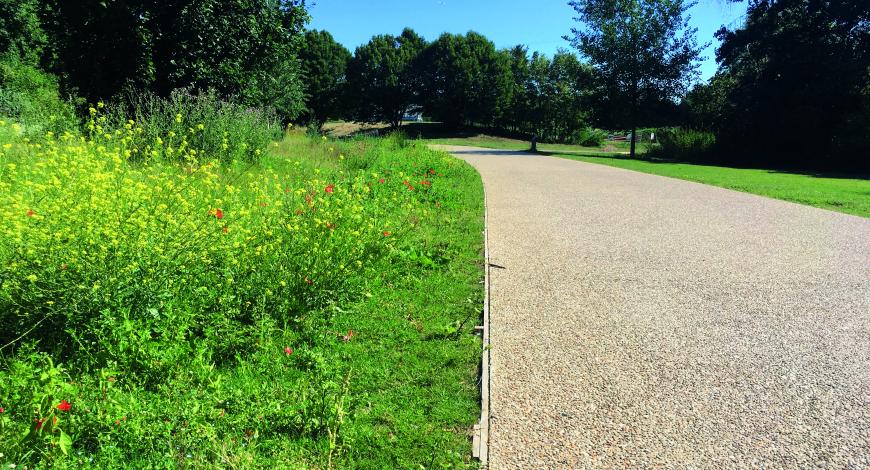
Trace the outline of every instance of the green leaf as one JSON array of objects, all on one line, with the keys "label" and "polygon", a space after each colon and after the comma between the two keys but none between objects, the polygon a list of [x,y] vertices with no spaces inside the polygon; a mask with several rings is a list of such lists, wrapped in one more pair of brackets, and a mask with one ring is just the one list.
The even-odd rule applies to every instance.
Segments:
[{"label": "green leaf", "polygon": [[68,453],[71,447],[72,443],[70,436],[61,430],[59,439],[58,444],[60,448],[64,455],[68,455]]}]

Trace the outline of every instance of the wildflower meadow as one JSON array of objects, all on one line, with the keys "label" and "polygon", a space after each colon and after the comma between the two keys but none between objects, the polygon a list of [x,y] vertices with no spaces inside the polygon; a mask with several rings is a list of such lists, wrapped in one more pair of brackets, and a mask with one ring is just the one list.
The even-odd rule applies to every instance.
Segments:
[{"label": "wildflower meadow", "polygon": [[288,467],[403,467],[422,460],[445,468],[469,466],[468,433],[477,410],[476,366],[480,342],[471,334],[480,310],[482,191],[478,175],[466,164],[401,137],[333,140],[282,128],[268,115],[240,108],[220,109],[210,116],[195,112],[198,98],[180,96],[132,120],[100,102],[90,108],[82,132],[31,132],[18,122],[0,120],[0,385],[0,464],[61,468],[157,467],[162,468],[263,467],[279,462]]}]

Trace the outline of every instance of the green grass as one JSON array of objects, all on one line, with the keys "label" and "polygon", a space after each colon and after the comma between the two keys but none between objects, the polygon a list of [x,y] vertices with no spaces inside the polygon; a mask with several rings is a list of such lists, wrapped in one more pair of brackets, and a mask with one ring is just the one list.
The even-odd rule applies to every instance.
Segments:
[{"label": "green grass", "polygon": [[554,153],[555,156],[653,174],[686,180],[764,196],[864,217],[870,217],[870,180],[856,178],[783,172],[763,169],[747,169],[683,163],[636,160],[632,160],[615,156],[585,156]]},{"label": "green grass", "polygon": [[[539,144],[539,152],[549,155],[697,182],[855,215],[870,217],[870,179],[846,175],[809,174],[762,169],[746,169],[655,160],[632,160],[627,158],[628,142],[616,142],[609,147],[591,148],[570,145],[548,144]],[[473,137],[425,139],[427,143],[443,145],[457,145],[509,150],[529,150],[528,142],[483,135]],[[646,152],[646,144],[641,144],[638,148],[640,153]]]},{"label": "green grass", "polygon": [[[443,145],[470,146],[486,148],[509,150],[529,150],[530,146],[529,141],[480,134],[475,136],[461,137],[448,137],[420,139],[430,144]],[[554,153],[588,155],[609,155],[625,153],[629,154],[629,143],[622,141],[607,142],[599,147],[585,147],[577,145],[538,143],[538,151],[545,153]],[[647,144],[639,143],[637,147],[637,152],[644,152]]]},{"label": "green grass", "polygon": [[[0,428],[0,465],[34,468],[216,468],[472,468],[470,431],[479,414],[478,368],[481,341],[472,333],[482,306],[482,185],[477,171],[462,161],[400,138],[356,139],[340,142],[289,135],[256,161],[202,164],[188,147],[181,156],[166,135],[161,143],[120,139],[126,133],[90,138],[48,136],[35,142],[7,122],[0,131],[0,218],[8,222],[0,227]],[[148,150],[149,156],[172,152],[183,164],[163,158],[132,163],[122,157]]]}]

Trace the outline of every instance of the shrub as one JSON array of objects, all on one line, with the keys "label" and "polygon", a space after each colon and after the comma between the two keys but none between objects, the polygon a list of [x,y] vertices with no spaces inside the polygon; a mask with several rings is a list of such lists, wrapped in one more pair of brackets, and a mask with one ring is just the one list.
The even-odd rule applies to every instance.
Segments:
[{"label": "shrub", "polygon": [[661,128],[656,133],[656,139],[659,145],[652,150],[654,156],[668,159],[688,161],[693,161],[702,160],[708,157],[713,150],[716,140],[715,135],[711,133],[689,129],[679,128]]},{"label": "shrub", "polygon": [[588,147],[596,147],[601,146],[607,136],[605,132],[599,129],[595,129],[590,127],[587,127],[576,130],[571,137],[571,143]]},{"label": "shrub", "polygon": [[115,103],[109,105],[105,114],[99,109],[91,108],[92,122],[87,126],[92,135],[103,135],[107,133],[129,137],[131,150],[137,152],[128,157],[134,159],[157,158],[169,161],[183,161],[191,156],[191,149],[195,158],[203,161],[216,160],[226,163],[235,161],[256,162],[266,147],[280,136],[281,130],[280,122],[272,109],[249,108],[229,101],[221,100],[214,91],[195,93],[183,89],[175,91],[166,99],[147,93],[128,92]]},{"label": "shrub", "polygon": [[42,134],[49,131],[57,133],[75,129],[78,125],[73,106],[59,97],[58,84],[56,78],[30,65],[11,55],[0,58],[0,117],[9,118],[20,123],[25,134],[33,136]]}]

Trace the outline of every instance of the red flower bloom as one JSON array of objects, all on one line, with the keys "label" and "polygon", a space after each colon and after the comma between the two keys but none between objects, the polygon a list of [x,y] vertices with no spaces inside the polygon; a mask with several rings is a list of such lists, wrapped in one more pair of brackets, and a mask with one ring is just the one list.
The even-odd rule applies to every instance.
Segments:
[{"label": "red flower bloom", "polygon": [[0,413],[4,413],[5,411],[6,410],[2,407],[0,407]]},{"label": "red flower bloom", "polygon": [[218,220],[223,219],[224,215],[221,209],[215,209],[212,211],[212,215],[214,215]]},{"label": "red flower bloom", "polygon": [[334,184],[331,184],[327,186],[326,185],[325,192],[330,193],[330,194],[334,192],[334,188],[335,188]]},{"label": "red flower bloom", "polygon": [[437,172],[433,169],[430,169],[428,173],[431,175],[435,175],[436,173]]},{"label": "red flower bloom", "polygon": [[33,210],[28,210],[26,214],[27,217],[34,217],[35,213]]},{"label": "red flower bloom", "polygon": [[388,231],[384,231],[383,234],[384,237],[389,237],[391,234],[392,233]]},{"label": "red flower bloom", "polygon": [[66,412],[70,411],[71,407],[71,404],[65,399],[61,401],[61,403],[56,406],[57,409],[61,411]]},{"label": "red flower bloom", "polygon": [[386,179],[382,178],[377,181],[381,184],[384,184],[385,180]]},{"label": "red flower bloom", "polygon": [[414,187],[410,185],[408,185],[408,189],[411,191],[415,190],[414,189]]},{"label": "red flower bloom", "polygon": [[432,183],[431,182],[427,180],[423,180],[422,182],[421,180],[421,185],[427,186],[427,187],[431,186]]},{"label": "red flower bloom", "polygon": [[344,342],[349,342],[352,338],[354,335],[354,334],[353,330],[349,330],[347,334],[342,337],[342,338]]},{"label": "red flower bloom", "polygon": [[35,427],[36,430],[40,430],[42,427],[45,421],[45,418],[38,420]]},{"label": "red flower bloom", "polygon": [[293,349],[289,347],[285,347],[284,350],[287,356],[292,355],[293,351]]}]

